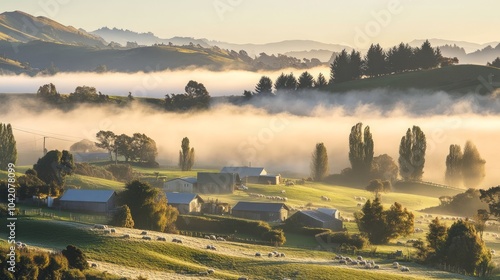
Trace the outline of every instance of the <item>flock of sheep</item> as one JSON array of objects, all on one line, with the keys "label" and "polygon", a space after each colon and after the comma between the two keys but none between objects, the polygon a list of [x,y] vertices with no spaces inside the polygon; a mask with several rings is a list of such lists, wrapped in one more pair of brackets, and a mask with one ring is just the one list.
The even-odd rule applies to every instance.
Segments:
[{"label": "flock of sheep", "polygon": [[[288,199],[287,197],[275,196],[267,196],[262,194],[252,193],[248,193],[248,195],[252,197],[265,198],[269,200],[275,200],[284,201],[288,201]],[[283,192],[285,190],[282,190],[282,194]]]},{"label": "flock of sheep", "polygon": [[357,258],[353,259],[349,257],[345,257],[341,255],[337,255],[333,258],[338,261],[339,264],[351,265],[362,266],[367,269],[380,269],[380,265],[375,264],[375,261],[371,260],[366,260],[361,256],[357,256]]}]

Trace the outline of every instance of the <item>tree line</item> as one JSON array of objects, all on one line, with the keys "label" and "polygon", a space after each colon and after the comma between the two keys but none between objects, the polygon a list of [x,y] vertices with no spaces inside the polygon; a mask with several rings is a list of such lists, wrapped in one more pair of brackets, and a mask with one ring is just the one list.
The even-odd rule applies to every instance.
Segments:
[{"label": "tree line", "polygon": [[101,130],[96,135],[97,140],[96,145],[98,147],[107,150],[109,153],[111,162],[113,159],[113,153],[116,161],[118,156],[123,156],[126,162],[130,161],[144,163],[148,166],[152,167],[157,166],[156,157],[158,155],[156,143],[153,139],[144,134],[139,133],[135,133],[131,136],[124,134],[117,135],[111,131],[105,131]]},{"label": "tree line", "polygon": [[[349,159],[351,166],[342,170],[340,174],[331,175],[327,178],[349,183],[360,183],[378,179],[380,182],[376,181],[369,184],[370,191],[378,192],[390,190],[393,182],[397,180],[398,174],[404,181],[419,181],[423,180],[427,142],[425,134],[418,125],[407,129],[400,142],[398,164],[387,154],[374,156],[374,143],[372,134],[369,126],[363,127],[363,123],[358,123],[351,128],[349,136]],[[459,186],[462,181],[467,188],[477,188],[485,176],[485,161],[481,157],[477,148],[471,141],[467,141],[463,155],[459,145],[450,145],[450,153],[446,159],[446,182],[453,186]],[[328,155],[325,143],[318,143],[312,152],[311,167],[311,178],[316,181],[324,181],[329,174]]]}]

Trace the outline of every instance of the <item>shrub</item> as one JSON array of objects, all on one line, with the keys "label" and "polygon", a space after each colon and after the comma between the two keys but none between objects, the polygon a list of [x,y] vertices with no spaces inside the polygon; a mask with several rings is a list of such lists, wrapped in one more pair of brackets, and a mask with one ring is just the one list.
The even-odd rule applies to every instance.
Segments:
[{"label": "shrub", "polygon": [[80,249],[75,246],[71,245],[67,245],[66,249],[62,250],[62,254],[65,256],[68,261],[69,267],[78,269],[82,270],[90,268],[89,267],[89,265],[84,254]]},{"label": "shrub", "polygon": [[86,280],[86,277],[80,270],[76,269],[69,269],[71,270],[64,271],[62,275],[62,280]]},{"label": "shrub", "polygon": [[136,177],[134,172],[131,166],[127,164],[119,164],[115,165],[108,165],[104,168],[108,171],[111,172],[114,177],[119,180],[122,181],[126,182],[131,181]]},{"label": "shrub", "polygon": [[115,178],[111,172],[102,167],[97,166],[88,164],[89,163],[76,163],[75,166],[75,171],[74,169],[75,174],[106,179],[111,180],[115,180]]},{"label": "shrub", "polygon": [[343,232],[339,233],[333,233],[324,235],[323,239],[330,239],[330,242],[342,245],[354,246],[358,249],[361,249],[369,245],[369,243],[368,239],[358,234],[351,234]]}]

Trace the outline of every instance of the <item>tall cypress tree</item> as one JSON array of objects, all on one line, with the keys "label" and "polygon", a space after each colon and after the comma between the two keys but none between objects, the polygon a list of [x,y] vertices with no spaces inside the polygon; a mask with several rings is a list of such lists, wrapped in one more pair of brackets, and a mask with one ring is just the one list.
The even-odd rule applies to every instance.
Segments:
[{"label": "tall cypress tree", "polygon": [[445,179],[447,183],[452,186],[460,186],[462,179],[462,162],[463,154],[460,145],[456,145],[452,144],[449,148],[449,153],[446,159],[446,170]]},{"label": "tall cypress tree", "polygon": [[0,169],[5,171],[8,167],[8,164],[11,163],[15,164],[17,161],[17,153],[16,142],[12,130],[11,124],[4,124],[0,123]]},{"label": "tall cypress tree", "polygon": [[356,176],[364,176],[368,175],[371,169],[373,158],[374,145],[372,135],[369,126],[365,127],[364,132],[362,129],[362,123],[358,123],[352,127],[351,132],[349,136],[349,159],[351,163],[351,167],[353,172]]},{"label": "tall cypress tree", "polygon": [[400,174],[405,180],[421,180],[423,175],[423,171],[425,163],[426,143],[426,139],[425,135],[422,131],[418,126],[413,126],[413,128],[407,130],[406,135],[402,137],[399,150],[400,155],[398,160],[399,164]]},{"label": "tall cypress tree", "polygon": [[328,157],[326,148],[324,144],[322,143],[317,143],[314,151],[312,155],[311,168],[311,177],[312,177],[314,181],[320,181],[326,177],[329,169],[328,162]]}]

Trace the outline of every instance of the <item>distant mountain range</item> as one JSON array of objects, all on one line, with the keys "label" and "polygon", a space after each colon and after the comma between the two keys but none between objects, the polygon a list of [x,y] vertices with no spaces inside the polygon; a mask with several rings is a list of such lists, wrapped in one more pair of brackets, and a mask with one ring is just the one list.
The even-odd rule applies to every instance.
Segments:
[{"label": "distant mountain range", "polygon": [[[263,44],[237,44],[210,40],[203,38],[175,37],[163,40],[152,33],[138,33],[133,31],[106,27],[90,32],[70,26],[66,26],[45,17],[36,17],[20,11],[0,13],[0,73],[26,73],[33,75],[44,71],[49,74],[58,71],[113,71],[128,72],[201,67],[214,70],[232,69],[259,70],[276,70],[289,67],[300,68],[308,68],[331,62],[335,55],[343,49],[351,50],[350,46],[323,43],[310,40],[292,40]],[[432,46],[441,46],[443,56],[457,57],[463,63],[485,64],[500,56],[500,44],[494,42],[487,44],[478,44],[437,39],[431,39]],[[413,40],[410,45],[419,46],[424,40]]]},{"label": "distant mountain range", "polygon": [[75,28],[71,26],[65,26],[57,22],[45,17],[35,17],[29,14],[19,11],[15,11],[13,12],[5,12],[0,15],[0,40],[4,40],[14,42],[24,43],[36,40],[41,40],[49,42],[63,43],[73,45],[80,45],[101,47],[105,47],[107,43],[100,37],[86,32],[85,30]]}]

